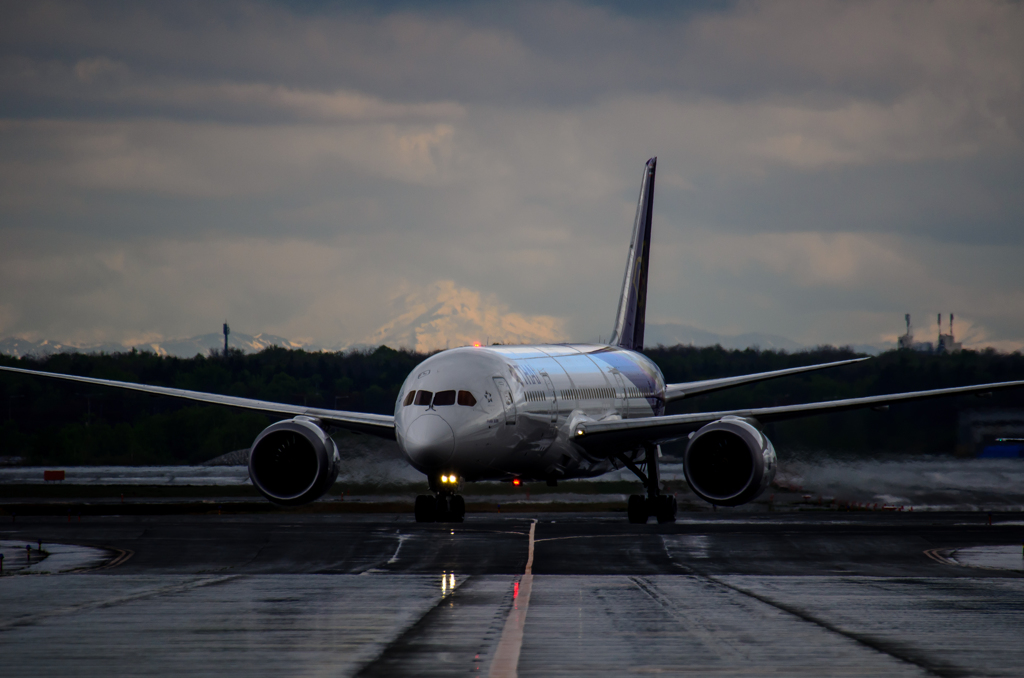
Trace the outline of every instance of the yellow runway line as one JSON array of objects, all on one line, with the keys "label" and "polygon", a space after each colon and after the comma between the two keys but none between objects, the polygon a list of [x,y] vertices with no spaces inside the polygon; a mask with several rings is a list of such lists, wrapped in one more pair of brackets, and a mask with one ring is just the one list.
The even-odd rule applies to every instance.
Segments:
[{"label": "yellow runway line", "polygon": [[528,560],[513,601],[513,605],[506,622],[489,673],[490,678],[516,678],[518,662],[522,644],[524,627],[532,588],[532,568],[534,556],[535,532],[537,521],[532,520],[529,535]]}]

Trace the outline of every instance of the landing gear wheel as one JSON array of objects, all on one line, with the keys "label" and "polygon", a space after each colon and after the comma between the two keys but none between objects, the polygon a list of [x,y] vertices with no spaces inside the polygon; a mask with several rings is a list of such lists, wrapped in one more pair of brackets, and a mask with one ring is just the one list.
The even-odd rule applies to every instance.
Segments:
[{"label": "landing gear wheel", "polygon": [[428,495],[420,495],[416,497],[414,508],[414,513],[416,522],[435,522],[435,501],[433,497]]},{"label": "landing gear wheel", "polygon": [[435,510],[435,518],[436,522],[449,522],[451,519],[451,512],[449,504],[450,497],[446,495],[440,495],[436,497]]},{"label": "landing gear wheel", "polygon": [[646,498],[640,495],[631,495],[628,500],[627,509],[627,514],[629,522],[635,524],[646,524],[649,516],[649,512],[647,504]]},{"label": "landing gear wheel", "polygon": [[454,495],[450,502],[450,520],[453,522],[463,522],[464,517],[466,510],[464,498],[460,495]]},{"label": "landing gear wheel", "polygon": [[655,500],[655,514],[659,523],[670,523],[675,521],[677,510],[677,503],[676,498],[672,495],[659,495]]}]

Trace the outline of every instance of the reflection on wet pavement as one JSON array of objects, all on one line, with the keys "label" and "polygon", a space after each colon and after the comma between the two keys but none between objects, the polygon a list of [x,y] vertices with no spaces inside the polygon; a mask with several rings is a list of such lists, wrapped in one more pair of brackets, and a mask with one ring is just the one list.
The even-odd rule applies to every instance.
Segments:
[{"label": "reflection on wet pavement", "polygon": [[436,576],[366,576],[288,575],[244,577],[114,576],[71,575],[59,578],[11,577],[0,586],[0,603],[6,614],[18,608],[20,624],[0,631],[5,675],[98,675],[227,676],[352,675],[439,601]]},{"label": "reflection on wet pavement", "polygon": [[[5,675],[228,675],[485,675],[509,607],[513,581],[507,576],[472,577],[452,594],[450,574],[439,592],[435,575],[298,575],[215,577],[163,576],[122,576],[10,577],[0,586],[0,602],[8,621],[0,626]],[[718,582],[694,575],[648,576],[536,576],[518,669],[519,676],[608,675],[639,673],[742,675],[765,672],[786,675],[947,675],[952,668],[984,667],[986,675],[1018,675],[1022,660],[1024,581],[1017,579],[969,580],[730,576]]]},{"label": "reflection on wet pavement", "polygon": [[0,540],[0,552],[3,556],[3,574],[54,574],[94,568],[104,565],[118,555],[108,550],[99,548],[66,544],[45,543],[38,541],[34,543],[30,542]]},{"label": "reflection on wet pavement", "polygon": [[972,567],[1012,570],[1024,570],[1024,543],[1020,546],[1015,545],[989,546],[980,546],[957,549],[949,557],[959,564]]},{"label": "reflection on wet pavement", "polygon": [[[119,566],[93,574],[0,578],[0,649],[3,675],[262,676],[433,676],[469,675],[572,676],[672,675],[1017,676],[1024,663],[1024,578],[1015,571],[958,567],[924,553],[936,548],[958,562],[994,563],[1011,552],[1020,559],[1019,544],[984,545],[1018,538],[1016,526],[992,527],[954,515],[937,525],[934,517],[861,516],[689,521],[675,525],[629,526],[617,516],[559,514],[558,521],[490,516],[452,527],[398,521],[393,517],[232,517],[117,519],[79,523],[8,524],[4,541],[24,550],[28,533],[63,534],[136,554]],[[513,654],[503,650],[511,630],[520,634]],[[535,532],[536,552],[528,548],[530,532]]]}]

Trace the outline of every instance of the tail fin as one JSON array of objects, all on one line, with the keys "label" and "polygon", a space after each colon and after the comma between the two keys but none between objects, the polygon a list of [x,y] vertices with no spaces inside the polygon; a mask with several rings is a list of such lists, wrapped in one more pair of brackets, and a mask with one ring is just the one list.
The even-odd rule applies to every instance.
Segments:
[{"label": "tail fin", "polygon": [[609,343],[614,346],[634,350],[643,350],[652,217],[654,184],[657,157],[646,162],[644,173],[616,319],[615,328]]}]

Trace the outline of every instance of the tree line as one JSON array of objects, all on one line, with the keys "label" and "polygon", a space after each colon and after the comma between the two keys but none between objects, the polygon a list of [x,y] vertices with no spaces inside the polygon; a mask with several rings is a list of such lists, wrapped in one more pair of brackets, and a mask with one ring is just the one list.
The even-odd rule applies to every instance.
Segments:
[{"label": "tree line", "polygon": [[[247,445],[274,419],[262,414],[115,389],[0,373],[0,456],[23,458],[26,464],[196,464]],[[58,354],[43,358],[0,358],[3,365],[231,395],[315,407],[391,414],[404,377],[427,355],[382,347],[369,352],[315,353],[273,347],[249,356],[240,352],[183,359],[135,351],[116,354]],[[895,350],[855,365],[758,383],[683,400],[669,406],[670,413],[769,406],[1024,378],[1024,356],[987,351],[940,355]],[[888,412],[856,411],[770,424],[765,431],[780,451],[799,449],[853,452],[951,453],[957,445],[957,416],[966,409],[1024,408],[1024,389],[995,393],[991,398],[959,397],[896,405]],[[855,357],[851,350],[826,347],[800,352],[661,346],[644,351],[659,365],[670,383],[765,371]],[[667,446],[669,454],[680,448]]]}]

